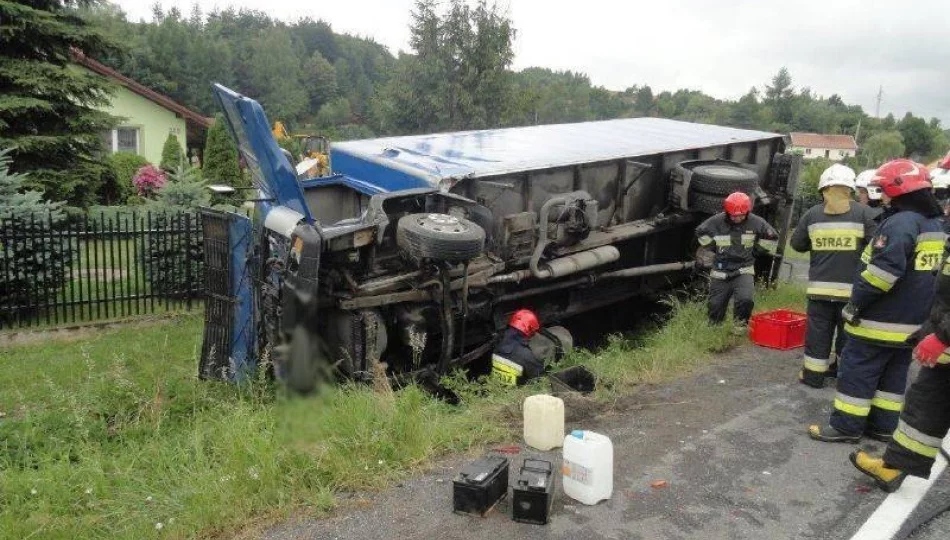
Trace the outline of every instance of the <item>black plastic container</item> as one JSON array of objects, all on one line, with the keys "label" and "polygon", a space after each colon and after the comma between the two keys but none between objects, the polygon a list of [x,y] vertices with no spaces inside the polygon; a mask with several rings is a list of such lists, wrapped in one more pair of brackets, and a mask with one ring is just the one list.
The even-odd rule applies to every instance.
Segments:
[{"label": "black plastic container", "polygon": [[454,512],[477,515],[483,517],[508,493],[509,462],[507,458],[493,456],[477,460],[463,467],[453,482],[453,508]]},{"label": "black plastic container", "polygon": [[555,394],[571,392],[577,392],[583,394],[589,394],[596,388],[596,376],[584,366],[576,366],[558,372],[550,373],[548,377]]},{"label": "black plastic container", "polygon": [[551,462],[541,460],[525,459],[512,488],[512,519],[519,522],[544,525],[548,523],[553,502],[554,488],[553,466]]}]

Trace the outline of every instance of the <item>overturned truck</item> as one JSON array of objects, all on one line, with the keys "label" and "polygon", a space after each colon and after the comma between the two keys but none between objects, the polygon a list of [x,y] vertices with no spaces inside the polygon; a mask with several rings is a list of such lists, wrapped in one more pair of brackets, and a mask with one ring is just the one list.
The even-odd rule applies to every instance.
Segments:
[{"label": "overturned truck", "polygon": [[[725,195],[742,190],[754,198],[755,210],[782,233],[776,258],[780,256],[798,172],[798,157],[786,153],[782,135],[654,118],[642,118],[373,139],[332,144],[330,176],[303,180],[272,137],[260,104],[218,85],[214,93],[258,191],[253,219],[207,210],[204,217],[207,299],[206,329],[200,369],[203,377],[241,378],[265,354],[274,362],[276,374],[304,392],[312,386],[322,358],[347,377],[366,378],[383,362],[391,375],[437,374],[483,357],[491,350],[511,311],[528,306],[547,324],[591,309],[666,290],[691,278],[695,226],[709,214],[719,212]],[[774,258],[761,266],[775,272]]]}]

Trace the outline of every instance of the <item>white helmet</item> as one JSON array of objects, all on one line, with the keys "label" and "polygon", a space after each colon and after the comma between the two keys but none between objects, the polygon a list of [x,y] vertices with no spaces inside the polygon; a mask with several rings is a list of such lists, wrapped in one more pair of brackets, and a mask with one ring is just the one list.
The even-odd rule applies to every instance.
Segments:
[{"label": "white helmet", "polygon": [[871,170],[866,170],[857,175],[855,182],[856,188],[862,188],[867,191],[869,200],[880,200],[882,197],[882,191],[879,185],[870,185],[870,181],[876,174],[876,170],[870,169]]},{"label": "white helmet", "polygon": [[827,187],[835,185],[841,185],[853,190],[855,189],[855,172],[849,167],[839,164],[834,164],[829,167],[821,174],[818,186],[819,191]]}]

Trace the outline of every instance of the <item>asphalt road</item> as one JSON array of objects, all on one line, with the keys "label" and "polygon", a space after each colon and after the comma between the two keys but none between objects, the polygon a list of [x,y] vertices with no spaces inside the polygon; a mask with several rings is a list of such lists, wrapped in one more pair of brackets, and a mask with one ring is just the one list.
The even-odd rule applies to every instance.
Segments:
[{"label": "asphalt road", "polygon": [[[507,499],[485,518],[455,515],[451,507],[452,478],[469,457],[450,459],[425,476],[416,477],[390,490],[374,494],[354,494],[333,518],[318,520],[303,519],[278,525],[263,534],[268,539],[380,538],[419,539],[586,539],[780,539],[784,538],[827,539],[850,538],[885,498],[846,459],[853,445],[818,443],[805,436],[805,425],[825,418],[830,410],[833,389],[811,390],[795,382],[800,351],[776,352],[749,346],[731,352],[725,362],[668,384],[641,390],[611,412],[567,424],[569,429],[591,429],[608,435],[613,441],[615,456],[614,497],[593,507],[579,504],[558,493],[551,522],[546,527],[511,522]],[[950,539],[950,518],[943,517],[915,533],[916,540]],[[559,452],[539,453],[524,449],[512,459],[512,472],[522,458],[538,456],[558,462]],[[860,446],[880,451],[881,444],[869,440]],[[666,480],[666,488],[649,487],[655,480]],[[950,498],[949,480],[940,497]]]}]

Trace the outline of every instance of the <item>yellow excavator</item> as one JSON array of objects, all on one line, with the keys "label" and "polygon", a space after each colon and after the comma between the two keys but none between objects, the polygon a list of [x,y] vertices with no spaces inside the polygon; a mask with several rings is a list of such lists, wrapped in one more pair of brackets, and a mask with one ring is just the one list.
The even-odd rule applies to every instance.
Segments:
[{"label": "yellow excavator", "polygon": [[330,173],[330,163],[329,156],[330,148],[328,138],[322,135],[308,134],[290,134],[281,120],[273,123],[272,133],[275,139],[279,142],[291,139],[295,141],[294,145],[298,150],[299,154],[294,156],[298,161],[295,165],[298,169],[298,175],[308,178],[324,177]]}]

